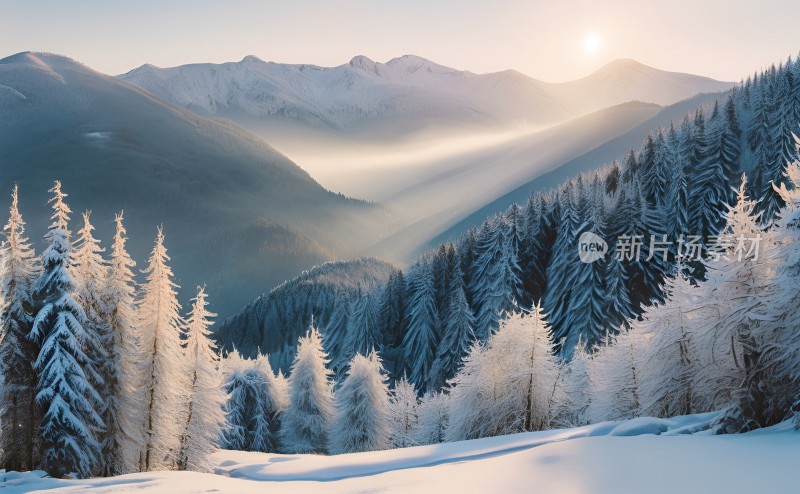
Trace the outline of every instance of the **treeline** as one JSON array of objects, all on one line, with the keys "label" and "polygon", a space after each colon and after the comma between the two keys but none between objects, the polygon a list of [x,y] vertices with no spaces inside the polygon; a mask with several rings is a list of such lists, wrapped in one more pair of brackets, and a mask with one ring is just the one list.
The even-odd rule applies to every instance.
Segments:
[{"label": "treeline", "polygon": [[54,476],[107,476],[141,471],[181,469],[209,470],[208,455],[216,449],[225,418],[222,407],[225,401],[217,351],[210,337],[211,317],[203,288],[199,288],[187,318],[183,318],[161,228],[144,272],[147,280],[139,287],[133,272],[135,264],[126,251],[127,237],[122,214],[116,215],[116,230],[109,258],[105,258],[99,240],[94,237],[89,211],[83,214],[83,224],[74,240],[70,228],[70,209],[58,180],[51,190],[52,223],[44,237],[47,247],[38,257],[25,235],[25,224],[18,209],[18,190],[14,188],[9,220],[4,229],[6,239],[0,251],[0,367],[3,379],[0,389],[0,449],[5,470],[43,470]]},{"label": "treeline", "polygon": [[[421,257],[402,272],[395,273],[382,288],[358,297],[340,297],[326,316],[315,318],[329,345],[334,372],[340,375],[353,355],[378,347],[394,382],[405,374],[421,391],[439,389],[455,374],[473,339],[486,342],[509,312],[540,303],[550,322],[556,353],[569,360],[579,341],[587,351],[606,338],[606,333],[627,325],[665,297],[661,287],[666,279],[675,275],[678,256],[693,248],[696,254],[681,265],[684,273],[694,283],[707,279],[706,267],[702,261],[723,226],[727,205],[734,201],[742,172],[749,175],[746,193],[755,200],[761,223],[769,225],[785,201],[771,186],[781,183],[794,151],[792,135],[800,121],[800,63],[792,60],[763,71],[737,85],[725,100],[686,116],[681,123],[650,133],[638,151],[631,150],[623,160],[569,181],[555,191],[534,192],[526,204],[516,205],[470,230],[456,243],[445,244]],[[610,254],[595,263],[584,263],[579,260],[578,239],[589,231],[608,241]],[[632,262],[619,261],[614,253],[625,249],[624,242],[641,235],[640,255]],[[281,327],[279,323],[268,318],[263,323],[264,338]]]},{"label": "treeline", "polygon": [[234,353],[226,359],[226,384],[231,397],[226,408],[231,426],[226,432],[226,448],[289,453],[342,453],[422,445],[646,416],[663,417],[706,412],[720,412],[706,425],[715,433],[731,433],[772,425],[794,416],[800,404],[800,214],[800,162],[788,168],[789,185],[774,188],[784,205],[771,226],[763,226],[759,203],[748,198],[744,181],[722,217],[721,233],[700,265],[706,280],[691,281],[679,260],[673,275],[666,277],[660,290],[664,299],[646,309],[639,318],[626,321],[588,349],[582,340],[576,341],[570,362],[556,357],[555,339],[540,305],[509,315],[487,339],[470,342],[456,374],[440,391],[430,390],[420,398],[414,385],[401,377],[390,391],[382,363],[375,350],[353,356],[338,382],[333,378],[330,361],[322,345],[334,346],[313,327],[301,338],[289,378],[274,374],[266,356],[247,361]]}]

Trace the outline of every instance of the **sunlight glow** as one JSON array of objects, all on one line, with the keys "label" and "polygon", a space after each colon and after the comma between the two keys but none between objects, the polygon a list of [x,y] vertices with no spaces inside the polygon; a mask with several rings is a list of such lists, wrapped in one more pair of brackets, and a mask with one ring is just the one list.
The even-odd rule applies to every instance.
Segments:
[{"label": "sunlight glow", "polygon": [[594,54],[598,52],[602,44],[602,40],[597,34],[591,33],[587,35],[584,44],[584,48],[587,54]]}]

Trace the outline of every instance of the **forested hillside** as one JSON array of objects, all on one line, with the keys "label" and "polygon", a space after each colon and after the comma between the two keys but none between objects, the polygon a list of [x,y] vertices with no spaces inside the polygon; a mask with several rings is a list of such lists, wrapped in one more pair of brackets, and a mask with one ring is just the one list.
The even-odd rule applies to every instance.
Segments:
[{"label": "forested hillside", "polygon": [[[761,223],[769,224],[784,202],[772,187],[785,181],[786,163],[795,156],[793,137],[800,121],[800,63],[790,60],[749,77],[712,106],[700,108],[666,128],[655,129],[638,148],[594,173],[580,175],[552,191],[534,191],[526,204],[517,204],[466,233],[456,244],[445,244],[427,253],[382,286],[363,294],[364,302],[339,301],[326,309],[337,315],[319,324],[338,373],[354,354],[373,345],[380,350],[393,379],[405,373],[421,389],[436,389],[455,373],[474,338],[485,342],[508,312],[540,303],[551,326],[556,350],[568,360],[579,341],[588,350],[663,298],[664,277],[674,275],[679,256],[683,259],[682,272],[694,282],[706,279],[706,266],[700,261],[712,253],[729,204],[734,203],[743,172],[748,174],[747,195],[755,200]],[[608,256],[589,264],[579,260],[578,239],[589,231],[608,241]],[[635,244],[639,255],[634,259],[631,246]]]},{"label": "forested hillside", "polygon": [[328,325],[335,305],[343,307],[356,300],[360,300],[364,294],[369,294],[399,272],[393,265],[384,261],[369,258],[350,261],[329,262],[314,268],[280,285],[257,299],[236,315],[222,322],[215,335],[223,348],[229,351],[236,349],[246,357],[255,357],[259,352],[269,354],[275,367],[287,372],[294,356],[294,348],[298,337],[305,333],[311,323],[312,316],[317,324]]}]

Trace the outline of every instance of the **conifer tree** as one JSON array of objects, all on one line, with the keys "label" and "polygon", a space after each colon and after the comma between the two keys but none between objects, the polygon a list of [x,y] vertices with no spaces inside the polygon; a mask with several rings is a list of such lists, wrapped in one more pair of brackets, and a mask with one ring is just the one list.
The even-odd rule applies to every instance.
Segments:
[{"label": "conifer tree", "polygon": [[111,334],[108,357],[111,362],[112,374],[109,396],[112,401],[110,415],[116,420],[114,425],[109,424],[109,429],[116,432],[109,435],[114,451],[106,457],[110,464],[109,472],[114,475],[138,471],[145,443],[145,432],[143,418],[146,410],[144,389],[145,375],[143,364],[143,352],[136,325],[136,285],[133,272],[136,263],[130,258],[126,248],[127,236],[123,221],[123,216],[121,212],[115,217],[116,228],[104,296],[105,297]]},{"label": "conifer tree", "polygon": [[90,355],[95,362],[96,372],[102,379],[92,384],[106,400],[102,416],[106,427],[101,440],[102,456],[104,460],[103,473],[107,475],[120,470],[116,464],[115,452],[119,434],[118,420],[116,414],[119,409],[116,363],[113,357],[119,351],[113,348],[114,341],[110,324],[108,301],[104,294],[108,277],[108,263],[101,257],[104,250],[93,234],[94,227],[90,220],[91,213],[87,211],[83,215],[83,225],[73,246],[71,260],[75,283],[75,300],[84,311],[87,319],[83,329],[90,335],[90,341],[95,341],[99,343],[92,351]]},{"label": "conifer tree", "polygon": [[146,407],[144,419],[147,436],[144,458],[144,470],[170,470],[178,467],[183,427],[182,419],[185,415],[188,391],[190,383],[182,346],[183,326],[176,290],[178,286],[173,282],[173,273],[167,263],[170,259],[165,248],[163,229],[159,228],[155,244],[145,270],[147,282],[143,287],[143,295],[139,305],[139,334],[145,365],[145,401]]},{"label": "conifer tree", "polygon": [[435,291],[433,285],[430,264],[424,259],[412,267],[407,277],[408,287],[406,319],[406,325],[407,331],[403,341],[405,359],[410,372],[409,380],[422,390],[426,387],[430,376],[439,336],[436,332],[437,316],[435,302]]},{"label": "conifer tree", "polygon": [[377,354],[373,349],[368,356],[357,354],[351,362],[347,377],[335,396],[336,413],[331,435],[329,450],[333,453],[346,453],[389,449],[391,429],[390,406],[387,381]]},{"label": "conifer tree", "polygon": [[2,454],[2,467],[10,472],[34,469],[35,448],[38,424],[35,400],[36,374],[33,367],[38,351],[37,345],[28,337],[33,323],[32,311],[32,290],[39,268],[34,252],[25,234],[25,224],[18,208],[18,189],[15,184],[13,191],[9,219],[4,228],[6,240],[0,250],[1,267],[0,290],[3,302],[0,318],[0,365],[2,369],[2,385],[0,389],[0,422],[3,426],[0,432],[0,450]]},{"label": "conifer tree", "polygon": [[102,463],[100,437],[104,428],[102,413],[105,407],[104,400],[93,383],[103,383],[102,378],[97,372],[93,355],[100,345],[85,328],[88,323],[85,313],[74,299],[75,285],[70,268],[70,233],[68,226],[70,209],[65,202],[60,182],[56,181],[52,191],[53,222],[44,238],[49,245],[42,255],[43,270],[36,283],[34,298],[41,307],[36,315],[30,335],[40,348],[34,367],[37,375],[36,402],[41,413],[40,426],[41,467],[54,477],[73,473],[80,477],[86,477],[99,471]]},{"label": "conifer tree", "polygon": [[334,411],[332,387],[330,372],[327,368],[328,360],[323,348],[321,334],[312,326],[305,337],[299,339],[297,352],[289,377],[290,400],[282,420],[280,436],[283,449],[289,453],[325,453],[327,450],[329,430],[334,418]]},{"label": "conifer tree", "polygon": [[391,442],[393,447],[398,448],[403,448],[417,445],[415,433],[419,420],[419,404],[416,391],[413,385],[403,376],[400,380],[396,381],[395,386],[391,393],[390,405],[391,427]]},{"label": "conifer tree", "polygon": [[473,331],[475,320],[465,294],[461,273],[460,265],[456,262],[452,267],[448,303],[448,317],[445,323],[442,339],[437,348],[436,358],[434,362],[431,376],[434,389],[441,388],[446,382],[457,370],[463,358],[468,352],[475,338]]},{"label": "conifer tree", "polygon": [[696,370],[697,354],[692,336],[692,310],[696,303],[696,290],[679,265],[675,277],[666,279],[663,290],[666,302],[652,307],[646,310],[639,321],[632,323],[637,327],[634,331],[643,335],[644,344],[640,354],[636,357],[639,363],[641,381],[640,392],[642,413],[649,416],[666,417],[691,414],[694,410],[692,401],[693,389],[691,378]]},{"label": "conifer tree", "polygon": [[485,223],[478,235],[476,249],[477,255],[472,265],[471,290],[473,296],[474,312],[476,321],[474,330],[475,336],[484,341],[497,329],[499,320],[516,307],[518,303],[521,283],[518,275],[519,269],[517,254],[514,248],[515,239],[510,225],[501,217],[495,217],[492,222]]},{"label": "conifer tree", "polygon": [[224,388],[228,398],[224,408],[226,419],[226,426],[221,437],[221,446],[227,449],[244,451],[277,452],[277,416],[283,410],[279,408],[272,392],[273,374],[267,358],[260,356],[253,360],[243,359],[238,352],[233,351],[224,360]]},{"label": "conifer tree", "polygon": [[421,401],[418,410],[419,421],[417,427],[414,432],[414,441],[419,445],[428,445],[441,443],[445,441],[449,422],[450,396],[443,392],[432,392],[425,395]]},{"label": "conifer tree", "polygon": [[213,323],[210,319],[217,315],[208,311],[205,291],[203,287],[198,287],[197,295],[193,300],[193,305],[187,321],[186,355],[190,379],[188,414],[182,439],[181,464],[182,469],[197,471],[211,471],[213,466],[208,456],[219,447],[219,438],[225,419],[223,409],[226,397],[222,387],[222,378],[216,344],[212,341],[210,328]]}]

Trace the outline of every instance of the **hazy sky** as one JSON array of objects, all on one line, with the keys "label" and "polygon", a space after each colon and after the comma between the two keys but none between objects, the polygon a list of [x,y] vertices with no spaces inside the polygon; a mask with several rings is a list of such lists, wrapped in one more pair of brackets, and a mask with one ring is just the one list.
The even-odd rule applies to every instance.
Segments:
[{"label": "hazy sky", "polygon": [[513,68],[537,78],[555,82],[577,78],[616,58],[632,58],[659,68],[695,73],[725,80],[736,80],[767,63],[777,62],[800,50],[797,0],[724,1],[686,0],[620,0],[597,2],[576,0],[532,1],[506,0],[348,0],[213,1],[199,0],[139,0],[125,3],[111,0],[59,1],[0,0],[0,57],[27,50],[54,52],[67,55],[105,73],[122,73],[147,62],[163,67],[195,62],[237,61],[249,54],[277,62],[340,65],[359,53],[381,62],[405,54],[416,54],[455,68],[481,73]]}]

